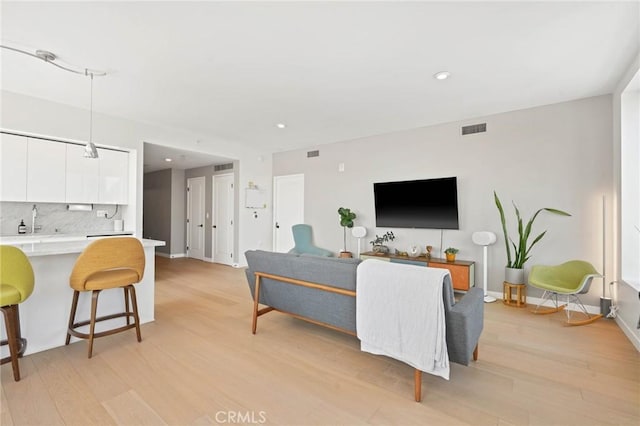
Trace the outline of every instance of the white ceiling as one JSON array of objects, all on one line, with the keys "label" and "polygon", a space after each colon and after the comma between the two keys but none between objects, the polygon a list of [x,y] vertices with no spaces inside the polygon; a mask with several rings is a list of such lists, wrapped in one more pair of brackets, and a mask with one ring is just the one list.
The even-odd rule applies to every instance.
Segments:
[{"label": "white ceiling", "polygon": [[[610,93],[640,48],[640,11],[638,2],[316,2],[101,2],[38,3],[2,1],[2,43],[10,46],[53,51],[67,64],[105,70],[110,74],[94,80],[94,110],[103,113],[183,129],[211,138],[249,145],[267,153],[311,146],[591,96]],[[87,79],[57,69],[41,61],[2,49],[2,89],[85,108],[89,105]],[[453,74],[447,81],[436,81],[431,75],[445,69]],[[284,130],[274,127],[279,122],[288,124]]]},{"label": "white ceiling", "polygon": [[167,169],[170,168],[184,170],[206,166],[224,164],[232,162],[232,159],[192,151],[145,143],[144,146],[144,173]]}]

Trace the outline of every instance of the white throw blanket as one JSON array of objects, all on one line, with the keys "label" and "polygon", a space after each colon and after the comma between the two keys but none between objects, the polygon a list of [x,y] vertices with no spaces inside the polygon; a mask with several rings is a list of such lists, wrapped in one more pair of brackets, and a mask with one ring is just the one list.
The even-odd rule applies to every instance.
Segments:
[{"label": "white throw blanket", "polygon": [[406,363],[422,371],[449,379],[449,361],[446,343],[446,326],[442,293],[444,277],[449,274],[448,270],[367,259],[358,266],[357,274],[356,321],[357,335],[361,342],[361,351],[388,356]]}]

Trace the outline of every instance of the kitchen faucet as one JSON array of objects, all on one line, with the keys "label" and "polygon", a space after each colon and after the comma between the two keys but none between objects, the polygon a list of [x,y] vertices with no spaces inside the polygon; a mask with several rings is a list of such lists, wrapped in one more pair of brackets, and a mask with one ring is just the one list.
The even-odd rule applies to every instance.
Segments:
[{"label": "kitchen faucet", "polygon": [[[36,225],[37,209],[36,205],[34,203],[32,210],[32,223],[31,232],[32,234],[35,233],[36,229]],[[38,229],[41,229],[41,227],[38,227]]]}]

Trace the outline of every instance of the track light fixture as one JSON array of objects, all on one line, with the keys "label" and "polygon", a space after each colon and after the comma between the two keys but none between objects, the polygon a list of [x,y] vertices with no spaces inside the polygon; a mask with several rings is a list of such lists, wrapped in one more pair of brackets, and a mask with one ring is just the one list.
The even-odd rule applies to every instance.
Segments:
[{"label": "track light fixture", "polygon": [[0,45],[1,48],[30,56],[55,66],[63,70],[77,74],[84,75],[90,77],[90,105],[89,140],[85,146],[84,157],[89,158],[98,158],[98,152],[96,147],[92,140],[93,99],[93,80],[94,76],[104,76],[108,73],[102,71],[94,70],[86,68],[82,69],[65,64],[60,63],[57,56],[52,52],[44,50],[36,50],[35,53],[20,49],[4,45]]}]

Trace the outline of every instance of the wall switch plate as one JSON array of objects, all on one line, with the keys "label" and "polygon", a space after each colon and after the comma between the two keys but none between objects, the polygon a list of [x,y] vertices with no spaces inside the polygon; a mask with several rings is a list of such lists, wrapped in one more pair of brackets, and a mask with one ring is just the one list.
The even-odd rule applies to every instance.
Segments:
[{"label": "wall switch plate", "polygon": [[107,216],[107,211],[103,210],[97,210],[96,212],[96,216],[102,218],[106,218]]}]

